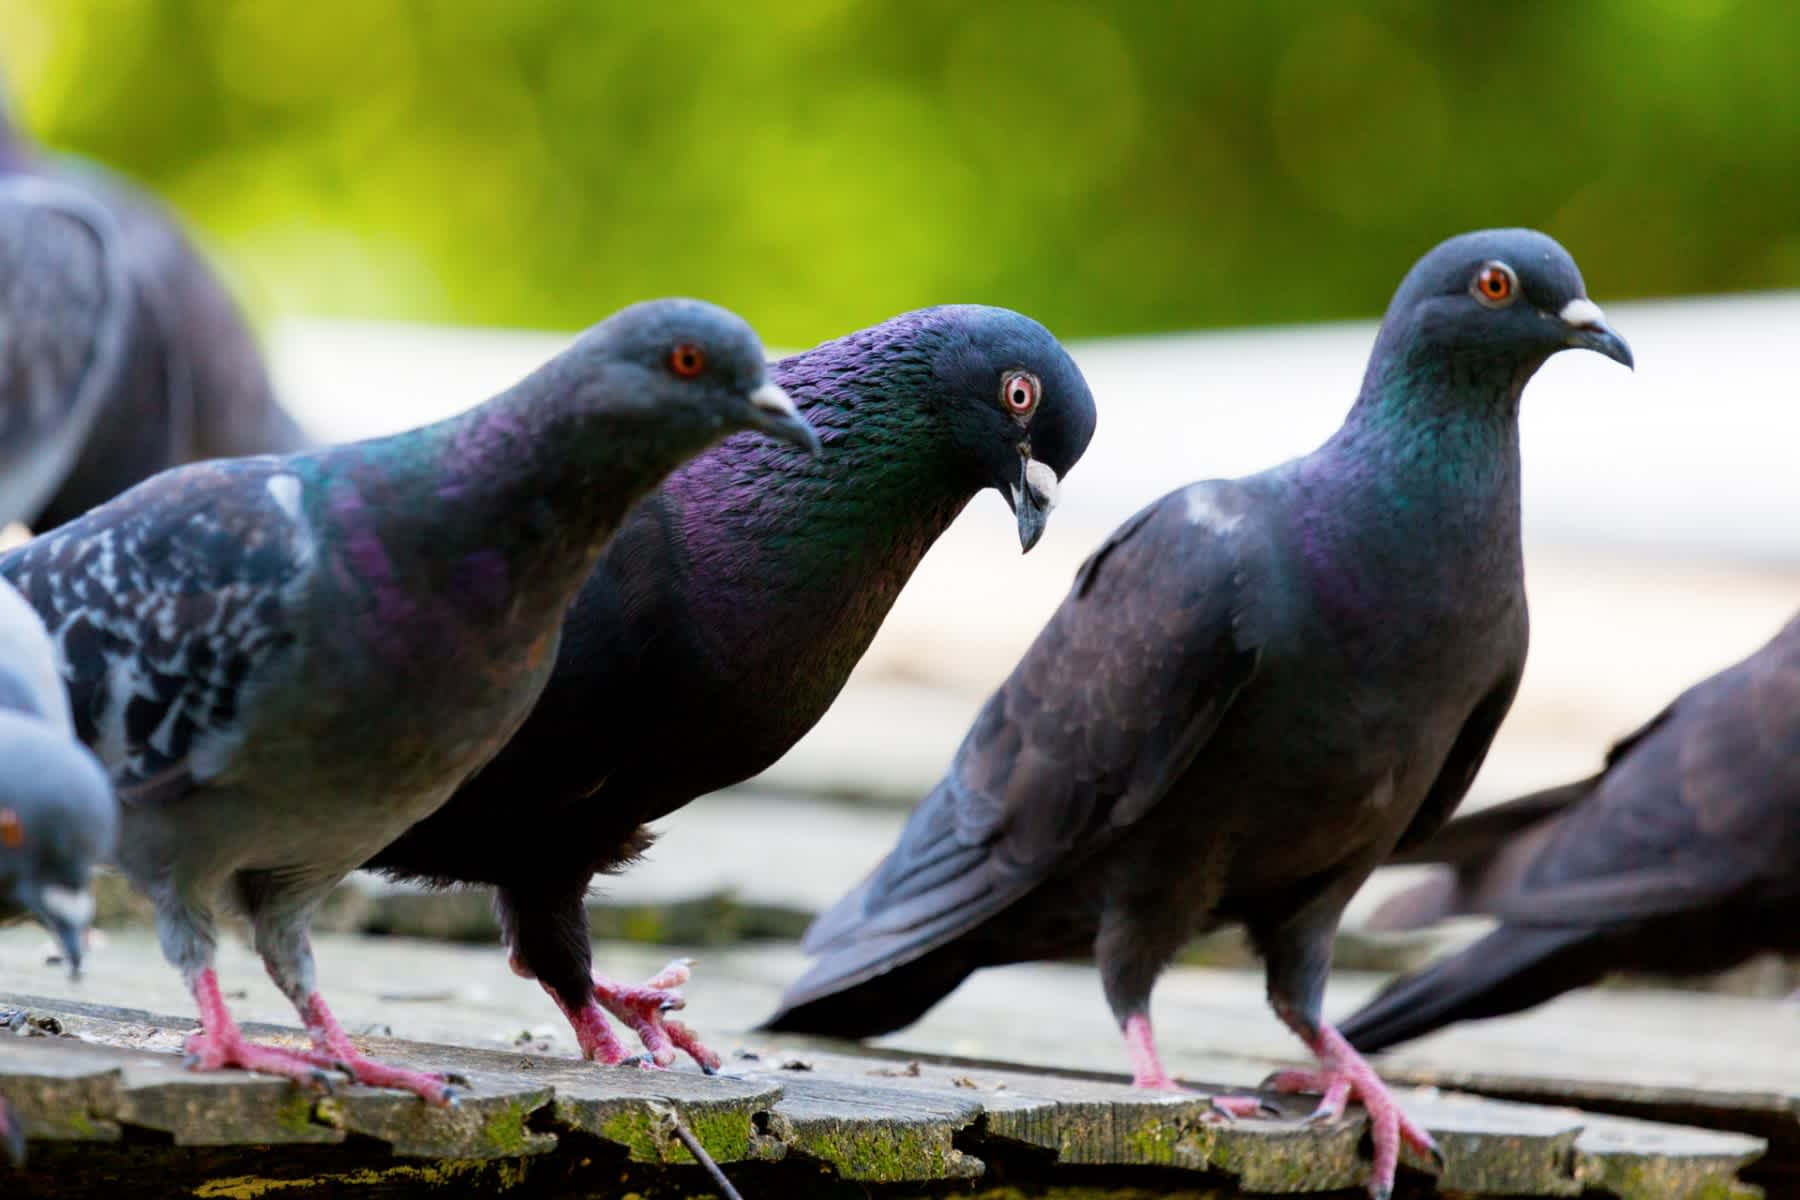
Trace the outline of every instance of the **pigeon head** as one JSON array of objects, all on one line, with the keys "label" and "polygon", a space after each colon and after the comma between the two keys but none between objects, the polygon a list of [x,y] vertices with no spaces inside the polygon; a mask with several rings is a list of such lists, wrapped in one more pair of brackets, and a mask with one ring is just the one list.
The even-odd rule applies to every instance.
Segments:
[{"label": "pigeon head", "polygon": [[0,919],[29,914],[43,924],[61,943],[72,973],[79,969],[82,933],[92,915],[93,901],[89,886],[93,865],[111,854],[117,830],[116,802],[109,782],[97,760],[87,750],[43,721],[14,712],[0,713]]},{"label": "pigeon head", "polygon": [[1457,363],[1461,373],[1498,376],[1522,382],[1553,353],[1570,348],[1592,349],[1631,368],[1634,359],[1628,346],[1606,321],[1602,310],[1588,298],[1581,275],[1571,256],[1551,237],[1529,229],[1502,229],[1470,233],[1451,238],[1427,253],[1404,278],[1388,310],[1370,372],[1389,364],[1429,361]]},{"label": "pigeon head", "polygon": [[967,305],[926,310],[930,333],[919,340],[931,355],[930,371],[951,432],[979,486],[996,488],[1015,513],[1022,548],[1028,552],[1041,537],[1062,480],[1083,454],[1095,430],[1096,410],[1088,384],[1066,349],[1038,322],[1004,308]]},{"label": "pigeon head", "polygon": [[817,453],[820,441],[783,390],[769,380],[761,341],[745,321],[723,308],[697,300],[665,299],[631,305],[587,331],[566,353],[543,370],[577,382],[577,403],[586,395],[619,416],[635,411],[687,432],[702,430],[721,436],[742,429],[759,431]]}]

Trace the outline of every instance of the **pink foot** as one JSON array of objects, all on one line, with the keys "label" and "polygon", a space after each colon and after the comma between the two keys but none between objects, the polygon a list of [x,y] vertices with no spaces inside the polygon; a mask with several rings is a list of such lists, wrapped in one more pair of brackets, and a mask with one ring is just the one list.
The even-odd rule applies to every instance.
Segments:
[{"label": "pink foot", "polygon": [[1148,1014],[1136,1013],[1128,1017],[1122,1029],[1133,1071],[1133,1087],[1171,1091],[1186,1091],[1164,1070],[1154,1043],[1154,1038]]},{"label": "pink foot", "polygon": [[399,1068],[368,1059],[354,1044],[336,1020],[320,994],[315,991],[308,997],[301,1015],[316,1048],[303,1056],[312,1063],[337,1068],[362,1084],[411,1092],[435,1106],[445,1107],[455,1105],[459,1094],[457,1086],[469,1087],[466,1079]]},{"label": "pink foot", "polygon": [[234,1067],[289,1079],[314,1089],[324,1090],[329,1087],[330,1076],[304,1052],[291,1051],[250,1042],[242,1034],[225,1007],[214,970],[210,968],[200,971],[192,987],[200,1013],[201,1030],[188,1038],[185,1047],[190,1068],[211,1071]]},{"label": "pink foot", "polygon": [[721,1058],[701,1043],[695,1033],[683,1023],[668,1019],[666,1014],[685,1007],[686,1000],[677,989],[689,980],[692,960],[682,959],[671,963],[644,983],[636,986],[618,984],[598,976],[594,977],[594,996],[597,1003],[632,1030],[637,1036],[657,1066],[668,1067],[675,1061],[677,1051],[687,1054],[708,1074],[717,1072]]},{"label": "pink foot", "polygon": [[1317,1070],[1287,1070],[1270,1077],[1264,1086],[1280,1092],[1321,1092],[1321,1100],[1308,1120],[1310,1124],[1338,1120],[1351,1097],[1360,1101],[1368,1112],[1374,1155],[1368,1192],[1378,1200],[1391,1196],[1402,1142],[1433,1160],[1441,1170],[1444,1159],[1432,1136],[1403,1113],[1386,1085],[1332,1026],[1322,1024],[1309,1045],[1321,1063]]}]

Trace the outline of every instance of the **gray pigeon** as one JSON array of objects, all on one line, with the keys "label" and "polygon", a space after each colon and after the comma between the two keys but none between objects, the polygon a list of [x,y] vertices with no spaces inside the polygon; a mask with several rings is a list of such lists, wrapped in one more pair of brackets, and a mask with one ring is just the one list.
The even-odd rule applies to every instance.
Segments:
[{"label": "gray pigeon", "polygon": [[[51,644],[36,613],[11,586],[0,579],[0,923],[31,916],[56,935],[72,973],[80,968],[82,935],[94,907],[88,885],[94,864],[112,853],[118,823],[116,805],[108,779],[93,755],[75,740],[68,701]],[[0,1147],[17,1166],[24,1154],[23,1132],[0,1099]]]},{"label": "gray pigeon", "polygon": [[1687,975],[1724,969],[1763,952],[1800,953],[1800,619],[1796,617],[1759,652],[1687,690],[1649,723],[1612,748],[1599,775],[1458,818],[1401,860],[1444,863],[1455,869],[1388,900],[1373,918],[1377,928],[1412,928],[1457,912],[1498,917],[1499,927],[1458,954],[1392,984],[1342,1025],[1343,1036],[1365,1053],[1379,1050],[1453,1022],[1516,1012],[1621,969]]},{"label": "gray pigeon", "polygon": [[[889,857],[810,929],[804,946],[819,959],[788,991],[767,1028],[866,1037],[908,1024],[980,966],[1093,953],[1140,1086],[1173,1087],[1154,1050],[1148,1007],[1154,981],[1189,937],[1226,922],[1243,922],[1265,959],[1272,1007],[1318,1057],[1318,1070],[1283,1072],[1275,1087],[1323,1092],[1319,1117],[1336,1116],[1353,1095],[1368,1108],[1373,1130],[1372,1195],[1391,1192],[1401,1139],[1425,1152],[1436,1148],[1320,1012],[1335,929],[1344,904],[1379,862],[1444,822],[1464,793],[1515,693],[1528,642],[1520,541],[1518,405],[1526,381],[1552,353],[1576,345],[1631,363],[1563,248],[1539,232],[1503,229],[1459,236],[1430,251],[1404,279],[1384,319],[1358,399],[1340,430],[1312,454],[1242,480],[1194,483],[1132,517],[1085,562],[1061,608],[975,721],[943,781],[918,807]],[[1256,1112],[1255,1100],[1221,1097],[1224,1112]]]},{"label": "gray pigeon", "polygon": [[[344,1033],[317,990],[307,929],[314,907],[346,873],[444,800],[506,741],[532,706],[554,663],[565,610],[625,511],[679,463],[737,429],[757,429],[815,449],[817,437],[767,375],[759,340],[739,318],[710,304],[672,300],[636,305],[599,324],[519,384],[470,412],[406,434],[298,454],[210,462],[174,469],[0,559],[0,567],[43,617],[58,648],[79,734],[105,761],[123,802],[119,863],[153,900],[164,953],[183,973],[200,1009],[201,1029],[188,1046],[200,1067],[240,1066],[320,1083],[326,1066],[444,1104],[455,1095],[446,1079],[368,1061]],[[299,1011],[316,1049],[298,1053],[249,1043],[228,1015],[214,970],[214,906],[222,899],[244,909],[268,972]]]},{"label": "gray pigeon", "polygon": [[120,259],[117,230],[105,212],[79,192],[62,184],[29,176],[0,176],[0,524],[34,520],[44,511],[82,453],[92,425],[121,377],[134,294]]},{"label": "gray pigeon", "polygon": [[[67,521],[167,467],[208,458],[299,451],[309,440],[276,399],[256,342],[235,303],[163,205],[128,180],[95,164],[74,157],[46,155],[29,143],[0,95],[0,180],[55,182],[110,218],[110,236],[106,238],[106,269],[129,280],[131,295],[123,313],[114,313],[109,295],[104,340],[86,318],[62,330],[66,342],[95,337],[94,379],[104,390],[91,420],[80,424],[77,452],[54,481],[53,490],[20,519],[41,530]],[[80,273],[92,252],[76,247],[76,262],[50,264],[52,274]],[[38,248],[34,263],[54,259],[65,240]],[[64,369],[57,358],[39,369],[49,373]]]}]

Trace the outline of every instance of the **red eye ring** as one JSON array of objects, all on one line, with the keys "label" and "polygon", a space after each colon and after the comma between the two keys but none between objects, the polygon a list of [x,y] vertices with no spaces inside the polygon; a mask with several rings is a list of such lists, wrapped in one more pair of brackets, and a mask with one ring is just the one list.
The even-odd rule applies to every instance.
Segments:
[{"label": "red eye ring", "polygon": [[1494,261],[1483,264],[1471,283],[1471,292],[1479,302],[1491,307],[1499,307],[1510,303],[1516,294],[1517,284],[1516,276],[1506,264]]},{"label": "red eye ring", "polygon": [[689,379],[696,377],[704,370],[706,363],[706,356],[702,347],[694,343],[681,343],[671,349],[668,359],[670,370],[679,377]]},{"label": "red eye ring", "polygon": [[1041,384],[1036,376],[1022,369],[1006,372],[1002,379],[1001,400],[1009,412],[1016,416],[1026,416],[1034,410],[1041,396]]}]

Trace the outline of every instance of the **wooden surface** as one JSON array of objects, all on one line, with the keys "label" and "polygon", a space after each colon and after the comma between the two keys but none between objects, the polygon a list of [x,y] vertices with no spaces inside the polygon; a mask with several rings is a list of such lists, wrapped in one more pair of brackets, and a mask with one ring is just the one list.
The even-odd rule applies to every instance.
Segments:
[{"label": "wooden surface", "polygon": [[[1210,1117],[1206,1093],[1148,1094],[1111,1082],[999,1067],[773,1048],[738,1052],[721,1074],[599,1067],[554,1055],[414,1043],[379,1037],[358,1039],[371,1054],[410,1066],[463,1073],[474,1085],[470,1096],[450,1111],[429,1109],[409,1095],[347,1085],[324,1094],[238,1072],[190,1073],[175,1052],[191,1021],[71,1001],[10,995],[0,1005],[16,1010],[16,1036],[0,1038],[0,1085],[32,1140],[33,1162],[15,1182],[32,1192],[78,1194],[84,1171],[106,1170],[113,1195],[152,1194],[132,1185],[185,1186],[205,1194],[296,1194],[359,1177],[405,1189],[431,1180],[474,1179],[495,1190],[553,1177],[604,1196],[608,1179],[640,1182],[645,1170],[681,1169],[691,1161],[673,1134],[679,1120],[720,1163],[743,1168],[748,1191],[778,1196],[803,1177],[813,1190],[982,1178],[1009,1161],[1076,1170],[1166,1168],[1177,1178],[1259,1193],[1296,1194],[1356,1188],[1364,1177],[1361,1112],[1334,1126],[1307,1126],[1305,1098],[1279,1099],[1282,1118],[1221,1123]],[[1734,1195],[1736,1174],[1762,1150],[1753,1138],[1419,1090],[1404,1094],[1404,1104],[1440,1139],[1449,1161],[1440,1186],[1465,1195],[1567,1196],[1598,1190],[1627,1198]],[[254,1034],[279,1041],[296,1040],[295,1031],[257,1026]],[[1408,1175],[1414,1195],[1433,1194],[1425,1175]],[[228,1156],[231,1149],[258,1148],[259,1159]]]}]

